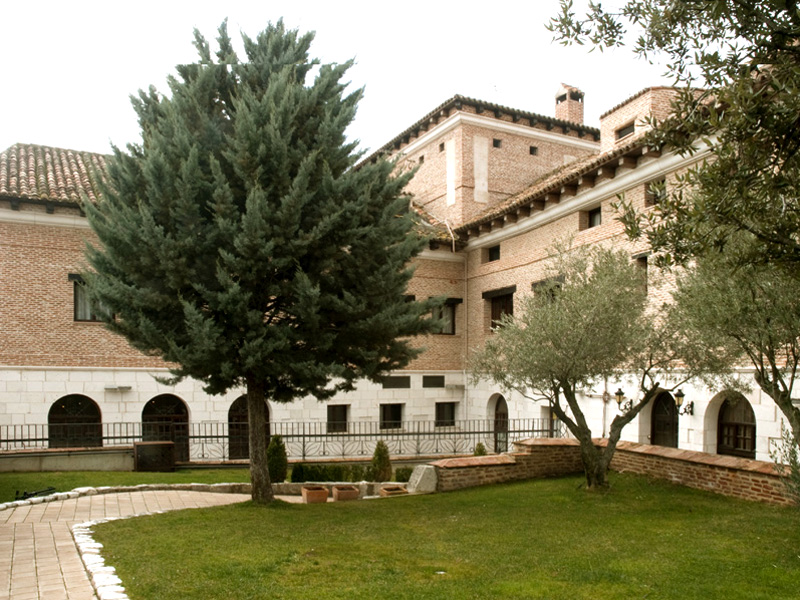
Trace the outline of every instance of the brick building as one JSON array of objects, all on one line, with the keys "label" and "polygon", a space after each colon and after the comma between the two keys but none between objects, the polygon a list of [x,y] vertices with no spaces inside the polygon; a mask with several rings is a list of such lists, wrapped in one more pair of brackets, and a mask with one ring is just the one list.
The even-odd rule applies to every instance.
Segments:
[{"label": "brick building", "polygon": [[[394,156],[402,168],[419,168],[409,187],[418,208],[438,234],[420,257],[408,293],[419,297],[448,296],[443,312],[450,324],[442,333],[419,340],[427,350],[405,370],[387,378],[382,386],[364,381],[357,389],[323,404],[309,397],[287,405],[269,403],[270,422],[311,421],[336,429],[343,423],[378,422],[390,429],[411,421],[433,421],[444,426],[466,419],[550,418],[548,407],[508,395],[486,383],[471,384],[466,371],[466,356],[483,343],[494,321],[547,275],[547,250],[556,240],[570,236],[579,244],[616,244],[629,250],[633,259],[647,269],[647,248],[627,241],[610,205],[622,194],[643,211],[655,201],[650,184],[665,181],[707,155],[702,150],[689,158],[651,150],[642,143],[645,116],[667,116],[672,88],[647,88],[602,115],[599,129],[583,124],[583,92],[563,83],[556,95],[555,118],[459,96],[447,100],[374,153]],[[158,424],[170,420],[176,423],[242,423],[241,391],[211,397],[190,379],[170,388],[153,377],[167,374],[160,360],[142,355],[103,328],[84,301],[80,277],[83,245],[93,237],[79,207],[81,193],[97,199],[96,170],[102,171],[105,157],[89,153],[18,144],[0,154],[0,399],[0,427],[85,422]],[[713,395],[703,388],[684,387],[694,413],[678,415],[671,395],[664,393],[626,428],[624,438],[632,441],[768,459],[770,439],[779,436],[780,415],[771,400],[755,390],[744,402],[731,403],[732,392]],[[604,435],[617,407],[603,399],[603,389],[585,390],[586,411],[596,436]],[[647,287],[654,297],[666,292],[654,282]]]}]

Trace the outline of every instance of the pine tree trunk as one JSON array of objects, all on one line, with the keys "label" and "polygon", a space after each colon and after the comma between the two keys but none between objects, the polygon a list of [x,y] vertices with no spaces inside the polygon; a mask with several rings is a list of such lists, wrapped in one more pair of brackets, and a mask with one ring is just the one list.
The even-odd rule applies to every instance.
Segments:
[{"label": "pine tree trunk", "polygon": [[266,504],[275,500],[269,475],[267,458],[266,413],[266,400],[263,387],[248,378],[247,387],[248,422],[249,432],[249,446],[251,489],[251,496],[253,503]]}]

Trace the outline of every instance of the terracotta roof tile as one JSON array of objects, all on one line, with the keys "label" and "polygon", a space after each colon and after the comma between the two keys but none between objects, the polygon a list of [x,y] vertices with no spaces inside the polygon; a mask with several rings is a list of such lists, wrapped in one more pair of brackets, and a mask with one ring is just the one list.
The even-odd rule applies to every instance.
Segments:
[{"label": "terracotta roof tile", "polygon": [[30,144],[15,144],[0,154],[0,197],[66,203],[80,203],[83,197],[91,201],[96,201],[99,195],[98,179],[104,175],[107,156],[99,154]]}]

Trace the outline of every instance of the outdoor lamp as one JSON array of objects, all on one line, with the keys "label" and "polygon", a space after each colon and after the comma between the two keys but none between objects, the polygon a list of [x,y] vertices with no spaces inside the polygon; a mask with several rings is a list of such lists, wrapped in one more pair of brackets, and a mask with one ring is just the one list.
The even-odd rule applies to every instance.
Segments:
[{"label": "outdoor lamp", "polygon": [[690,401],[681,411],[685,395],[680,388],[674,395],[674,399],[680,415],[693,415],[693,402]]},{"label": "outdoor lamp", "polygon": [[632,401],[628,400],[623,406],[623,402],[625,398],[625,393],[619,387],[615,394],[616,400],[621,411],[626,412],[630,410],[633,406]]}]

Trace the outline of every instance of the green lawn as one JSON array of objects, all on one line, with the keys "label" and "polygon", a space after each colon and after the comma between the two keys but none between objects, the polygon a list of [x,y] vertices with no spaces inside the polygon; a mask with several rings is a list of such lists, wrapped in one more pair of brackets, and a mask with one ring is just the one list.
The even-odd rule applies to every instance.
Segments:
[{"label": "green lawn", "polygon": [[431,598],[663,599],[797,599],[800,595],[800,511],[734,500],[636,476],[611,474],[612,491],[590,494],[579,488],[581,477],[534,481],[467,490],[448,494],[335,504],[254,506],[249,503],[206,510],[190,510],[100,524],[94,529],[108,563],[116,567],[132,600],[182,599]]},{"label": "green lawn", "polygon": [[59,492],[68,491],[78,487],[90,487],[130,485],[149,483],[201,483],[250,482],[248,468],[228,469],[180,469],[169,473],[157,472],[152,473],[136,472],[105,472],[101,471],[83,472],[78,471],[48,472],[0,473],[0,503],[14,501],[16,491],[31,492],[53,487]]}]

